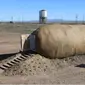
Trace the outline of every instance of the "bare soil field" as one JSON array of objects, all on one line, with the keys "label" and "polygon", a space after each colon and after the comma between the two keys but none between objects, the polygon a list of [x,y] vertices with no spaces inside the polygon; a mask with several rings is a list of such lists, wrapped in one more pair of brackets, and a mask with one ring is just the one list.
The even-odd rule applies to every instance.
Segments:
[{"label": "bare soil field", "polygon": [[32,32],[40,26],[40,24],[36,24],[24,23],[0,23],[0,45],[1,51],[0,49],[0,54],[5,53],[7,53],[12,52],[10,53],[16,52],[20,50],[20,35],[23,34],[28,34]]},{"label": "bare soil field", "polygon": [[[23,61],[18,64],[16,64],[10,68],[9,68],[1,73],[0,76],[0,83],[3,84],[85,84],[85,55],[80,55],[72,56],[67,58],[61,59],[50,59],[43,57],[45,56],[40,56],[39,54],[35,54],[30,57],[29,56]],[[41,25],[37,24],[21,23],[0,23],[0,57],[4,57],[5,56],[1,54],[6,54],[19,52],[20,48],[20,36],[21,34],[30,33],[34,30],[38,28]],[[3,63],[5,63],[14,58],[15,56],[10,56],[10,57],[3,60],[0,60],[0,66]],[[85,28],[85,26],[83,25],[79,25],[79,27],[84,28]],[[18,55],[16,56],[17,58],[18,56]]]}]

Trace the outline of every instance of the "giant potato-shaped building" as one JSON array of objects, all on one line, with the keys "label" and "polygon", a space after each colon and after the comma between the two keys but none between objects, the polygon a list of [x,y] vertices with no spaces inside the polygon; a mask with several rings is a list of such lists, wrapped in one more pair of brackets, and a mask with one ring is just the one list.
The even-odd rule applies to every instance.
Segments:
[{"label": "giant potato-shaped building", "polygon": [[[46,57],[54,59],[52,58],[62,58],[74,55],[81,54],[85,54],[85,28],[78,27],[77,25],[64,25],[50,24],[52,25],[47,25],[39,27],[38,29],[33,32],[30,36],[32,35],[35,36],[35,51],[40,54]],[[29,49],[31,48],[29,47],[28,47]]]}]

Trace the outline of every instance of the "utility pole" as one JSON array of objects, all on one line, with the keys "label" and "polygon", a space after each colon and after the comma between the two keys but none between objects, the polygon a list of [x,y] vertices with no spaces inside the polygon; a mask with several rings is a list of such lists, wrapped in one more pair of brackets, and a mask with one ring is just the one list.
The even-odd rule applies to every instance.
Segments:
[{"label": "utility pole", "polygon": [[13,17],[12,15],[11,20],[13,23]]},{"label": "utility pole", "polygon": [[63,24],[63,16],[61,16],[61,24]]},{"label": "utility pole", "polygon": [[23,15],[22,17],[22,24],[23,22]]},{"label": "utility pole", "polygon": [[76,19],[75,21],[77,25],[78,21],[78,15],[76,13],[76,18],[75,16]]},{"label": "utility pole", "polygon": [[10,23],[13,23],[13,17],[12,15]]},{"label": "utility pole", "polygon": [[84,16],[83,14],[83,19],[82,23],[84,24]]}]

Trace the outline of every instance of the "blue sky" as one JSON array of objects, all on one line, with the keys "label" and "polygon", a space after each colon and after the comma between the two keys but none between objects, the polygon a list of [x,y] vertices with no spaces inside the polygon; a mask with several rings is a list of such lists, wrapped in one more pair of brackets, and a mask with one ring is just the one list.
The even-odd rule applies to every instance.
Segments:
[{"label": "blue sky", "polygon": [[39,14],[39,10],[44,9],[46,9],[48,12],[48,18],[51,19],[60,19],[62,18],[66,20],[75,20],[75,17],[77,13],[78,15],[78,20],[82,20],[83,18],[84,15],[85,17],[85,0],[0,0],[0,20],[3,21],[7,21],[11,20],[12,15],[13,16],[13,20],[16,21],[20,21],[24,20],[22,21],[38,20]]}]

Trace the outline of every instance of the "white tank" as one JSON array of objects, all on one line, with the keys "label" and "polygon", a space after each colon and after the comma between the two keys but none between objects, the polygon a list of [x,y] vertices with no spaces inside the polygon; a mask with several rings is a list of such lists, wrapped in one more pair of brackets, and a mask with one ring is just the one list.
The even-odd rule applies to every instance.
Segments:
[{"label": "white tank", "polygon": [[47,19],[47,11],[45,10],[40,10],[39,13],[39,22],[42,23],[46,23]]},{"label": "white tank", "polygon": [[47,11],[45,10],[40,10],[40,17],[47,17]]}]

